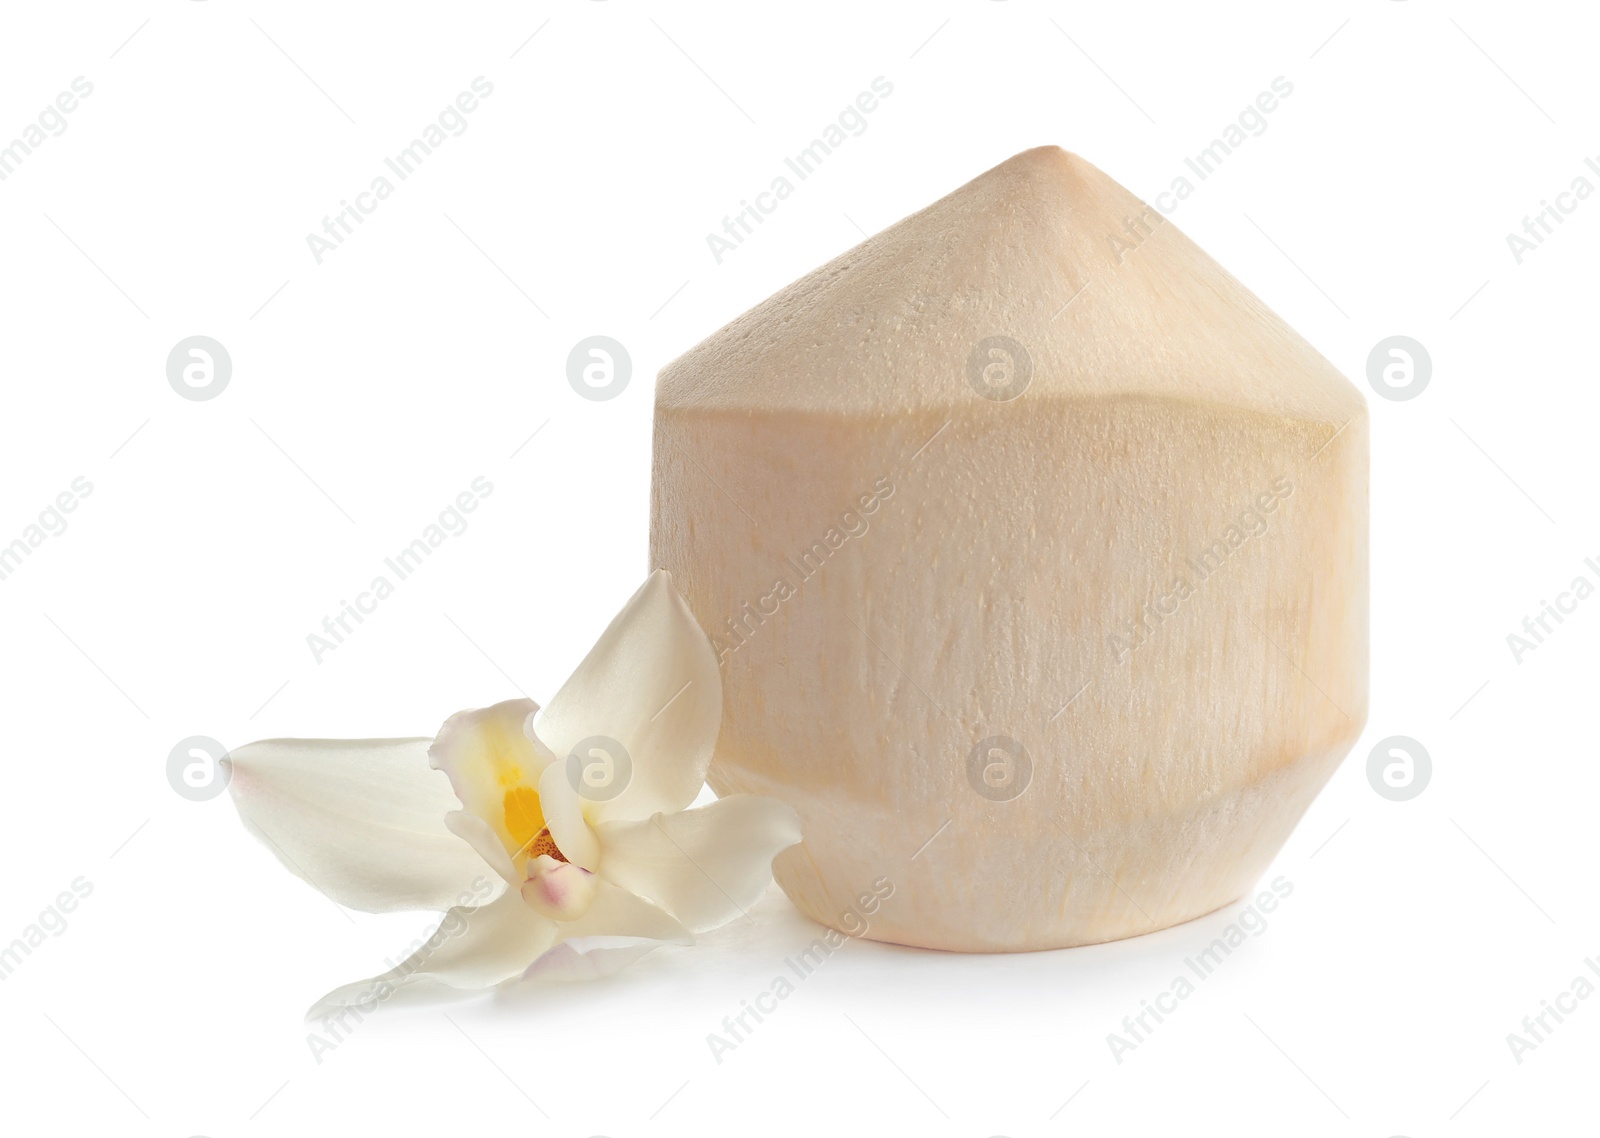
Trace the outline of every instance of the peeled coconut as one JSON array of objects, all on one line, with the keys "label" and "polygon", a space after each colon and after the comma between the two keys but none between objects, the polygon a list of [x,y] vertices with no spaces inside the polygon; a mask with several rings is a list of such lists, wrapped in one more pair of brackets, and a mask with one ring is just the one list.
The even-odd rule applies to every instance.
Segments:
[{"label": "peeled coconut", "polygon": [[1366,716],[1368,424],[1364,400],[1331,364],[1170,223],[1088,162],[1052,146],[1018,155],[781,290],[674,361],[658,377],[650,546],[714,641],[725,684],[723,723],[709,781],[716,792],[776,795],[798,810],[806,840],[777,857],[776,878],[802,912],[842,931],[903,944],[967,951],[1035,950],[1114,940],[1195,918],[1246,895],[1360,733]]}]

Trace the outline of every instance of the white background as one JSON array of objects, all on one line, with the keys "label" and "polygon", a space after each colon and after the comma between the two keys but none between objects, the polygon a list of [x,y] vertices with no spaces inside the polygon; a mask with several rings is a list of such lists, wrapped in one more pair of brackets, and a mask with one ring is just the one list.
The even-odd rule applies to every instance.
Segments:
[{"label": "white background", "polygon": [[[94,490],[0,588],[6,727],[0,942],[18,935],[78,876],[94,891],[0,986],[7,1127],[137,1134],[886,1132],[964,1135],[1175,1132],[1418,1135],[1572,1132],[1591,1113],[1600,999],[1590,999],[1519,1065],[1505,1039],[1600,954],[1595,868],[1597,598],[1518,664],[1505,639],[1597,557],[1594,332],[1600,199],[1589,200],[1519,266],[1505,240],[1600,154],[1594,12],[1577,3],[916,4],[250,4],[151,2],[9,6],[0,21],[0,142],[16,136],[79,75],[94,91],[0,186],[5,414],[0,419],[0,540],[8,543],[80,475]],[[1022,956],[962,957],[851,942],[720,1065],[705,1040],[817,933],[775,890],[756,915],[689,950],[663,950],[609,984],[382,1012],[316,1063],[300,1013],[327,988],[369,975],[432,926],[426,915],[349,916],[283,872],[222,800],[186,802],[166,782],[166,754],[183,737],[430,735],[449,712],[525,693],[546,699],[645,573],[652,376],[672,357],[790,280],[1027,146],[1060,143],[1151,200],[1278,75],[1294,94],[1172,217],[1368,393],[1372,426],[1372,707],[1368,730],[1272,867],[1295,887],[1269,924],[1119,1065],[1106,1043],[1238,910],[1116,945]],[[470,523],[320,665],[305,639],[480,474],[495,486]],[[717,265],[704,240],[880,75],[894,94],[744,245]],[[319,266],[305,239],[479,75],[495,88],[454,136]],[[576,340],[599,332],[627,345],[635,374],[619,399],[591,403],[567,385],[564,360]],[[1392,734],[1414,736],[1434,757],[1433,781],[1411,802],[1386,802],[1367,783],[1367,752]],[[209,402],[179,398],[164,375],[171,346],[195,333],[221,340],[234,360],[230,386]],[[1396,403],[1368,388],[1367,352],[1392,333],[1422,341],[1435,370],[1420,398]]]}]

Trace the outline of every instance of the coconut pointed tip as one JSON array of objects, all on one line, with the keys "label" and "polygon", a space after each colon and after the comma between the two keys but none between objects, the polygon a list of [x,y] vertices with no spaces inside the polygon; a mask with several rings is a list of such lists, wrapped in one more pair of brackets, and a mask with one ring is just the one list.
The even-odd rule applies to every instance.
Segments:
[{"label": "coconut pointed tip", "polygon": [[1055,144],[1046,144],[1020,151],[994,169],[1010,168],[1060,176],[1076,177],[1091,171],[1099,173],[1098,168],[1080,155]]}]

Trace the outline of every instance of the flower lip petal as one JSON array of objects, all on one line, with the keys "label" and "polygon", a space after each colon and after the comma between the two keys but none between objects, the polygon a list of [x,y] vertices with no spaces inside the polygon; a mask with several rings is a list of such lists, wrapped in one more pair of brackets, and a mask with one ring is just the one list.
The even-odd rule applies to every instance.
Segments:
[{"label": "flower lip petal", "polygon": [[460,711],[446,721],[427,752],[432,766],[445,773],[462,807],[486,823],[515,865],[522,865],[524,850],[544,825],[536,788],[541,773],[548,764],[548,751],[535,746],[524,726],[537,711],[536,703],[522,697],[483,708]]},{"label": "flower lip petal", "polygon": [[476,815],[463,810],[453,810],[445,815],[445,825],[452,832],[472,846],[497,874],[510,885],[519,886],[521,879],[510,857],[492,827]]},{"label": "flower lip petal", "polygon": [[545,766],[558,761],[558,757],[537,734],[535,727],[540,709],[535,703],[524,719],[523,729],[540,760]]},{"label": "flower lip petal", "polygon": [[601,738],[621,745],[631,769],[627,784],[603,797],[587,796],[584,809],[591,821],[645,818],[658,811],[679,811],[690,805],[703,785],[720,726],[722,701],[721,680],[713,648],[665,571],[655,571],[625,605],[567,681],[534,720],[533,733],[546,743],[551,753],[568,762],[580,743]]}]

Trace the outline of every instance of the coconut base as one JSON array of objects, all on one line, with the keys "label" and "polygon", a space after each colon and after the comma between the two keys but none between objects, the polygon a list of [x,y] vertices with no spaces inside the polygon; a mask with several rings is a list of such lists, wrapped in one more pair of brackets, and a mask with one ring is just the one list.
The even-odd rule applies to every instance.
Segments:
[{"label": "coconut base", "polygon": [[[1065,813],[1054,840],[1028,841],[1032,870],[1019,877],[1004,812],[1020,802],[984,804],[994,818],[950,817],[948,826],[924,806],[915,812],[931,839],[923,848],[898,849],[871,836],[882,828],[883,808],[818,796],[801,799],[789,788],[784,796],[800,813],[806,841],[781,853],[774,863],[774,877],[797,908],[810,919],[851,936],[913,947],[959,952],[1017,952],[1059,949],[1114,941],[1172,927],[1222,909],[1248,895],[1357,737],[1354,731],[1347,741],[1282,767],[1261,781],[1201,803],[1192,810],[1098,833],[1070,833]],[[955,858],[967,867],[959,881],[932,871]],[[897,812],[896,833],[920,831],[906,811]],[[715,776],[712,784],[719,794],[735,791]],[[971,814],[959,800],[953,813]],[[740,789],[777,794],[743,784]]]}]

